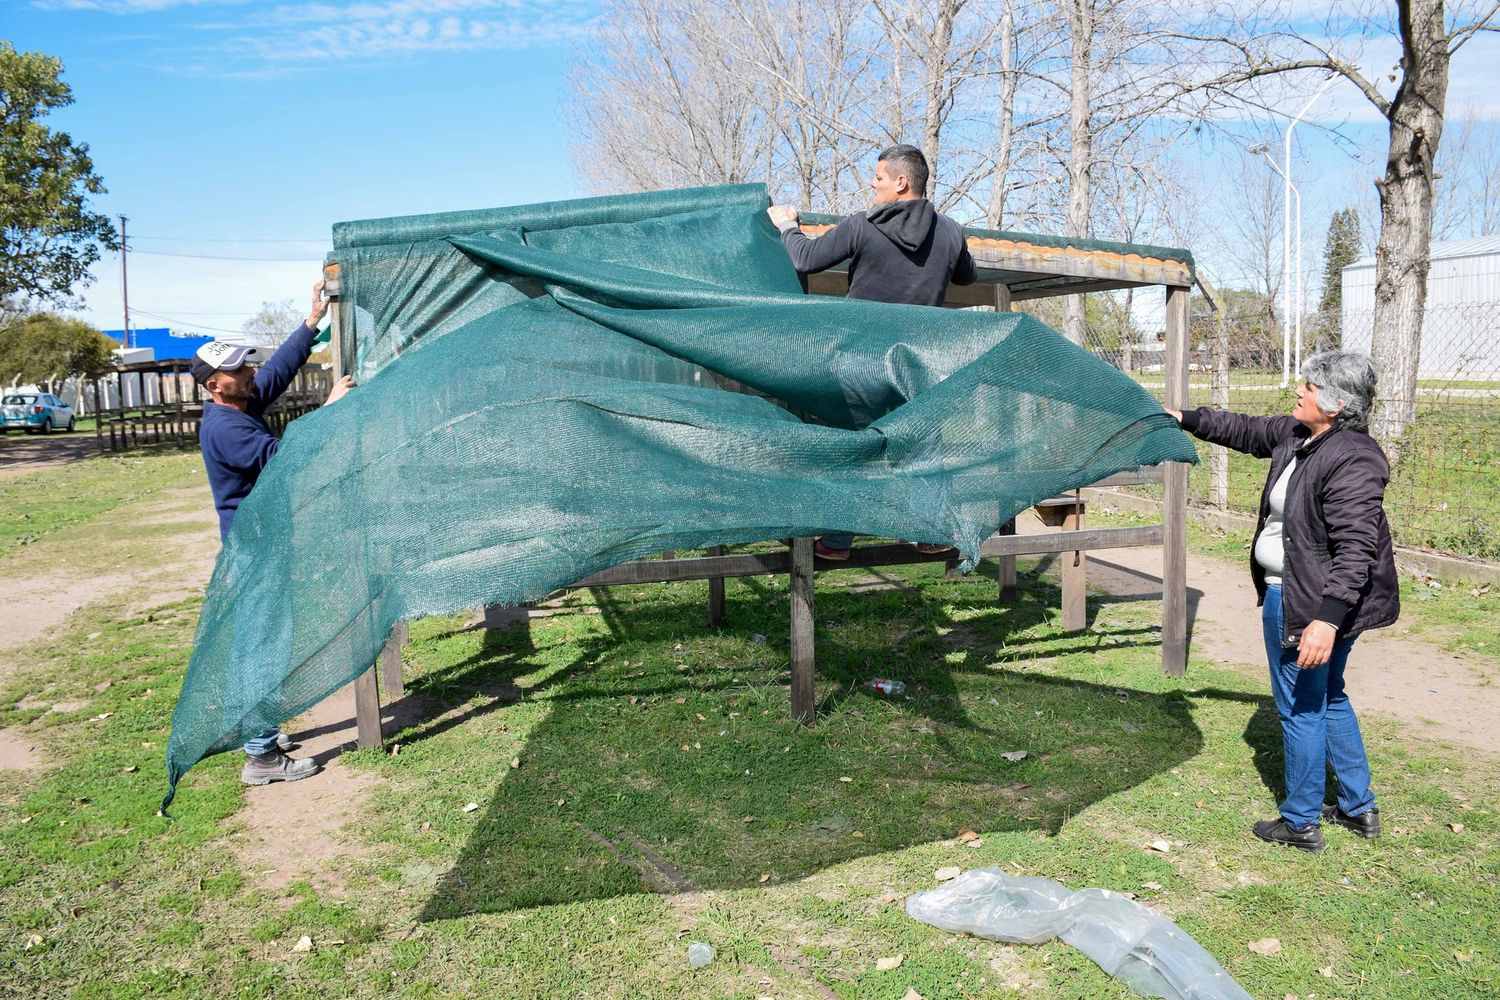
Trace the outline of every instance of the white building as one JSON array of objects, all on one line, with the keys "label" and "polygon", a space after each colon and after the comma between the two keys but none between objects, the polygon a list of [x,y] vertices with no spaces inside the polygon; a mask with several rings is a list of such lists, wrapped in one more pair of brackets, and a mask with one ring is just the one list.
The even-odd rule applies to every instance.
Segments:
[{"label": "white building", "polygon": [[[1500,235],[1435,243],[1431,244],[1428,289],[1421,339],[1419,377],[1431,379],[1500,379]],[[1342,271],[1342,346],[1346,349],[1370,352],[1375,298],[1375,258],[1369,257],[1352,263]]]}]

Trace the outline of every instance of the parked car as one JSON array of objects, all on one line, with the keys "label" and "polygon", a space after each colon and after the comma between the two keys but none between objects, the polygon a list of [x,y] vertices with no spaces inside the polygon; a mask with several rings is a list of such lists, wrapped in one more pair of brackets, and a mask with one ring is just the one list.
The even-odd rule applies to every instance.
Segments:
[{"label": "parked car", "polygon": [[33,392],[6,394],[0,401],[0,434],[13,428],[23,429],[29,432],[47,434],[60,427],[72,432],[75,425],[74,411],[58,397],[49,393]]}]

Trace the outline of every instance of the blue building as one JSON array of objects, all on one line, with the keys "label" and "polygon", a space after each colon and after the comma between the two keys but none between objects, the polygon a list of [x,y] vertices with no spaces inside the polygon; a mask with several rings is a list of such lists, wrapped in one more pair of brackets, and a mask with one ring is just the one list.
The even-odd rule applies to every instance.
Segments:
[{"label": "blue building", "polygon": [[[212,341],[211,337],[174,334],[169,328],[136,328],[131,331],[132,347],[138,349],[152,349],[154,360],[186,359],[191,358],[199,347]],[[104,330],[105,335],[118,342],[123,343],[123,330]]]}]

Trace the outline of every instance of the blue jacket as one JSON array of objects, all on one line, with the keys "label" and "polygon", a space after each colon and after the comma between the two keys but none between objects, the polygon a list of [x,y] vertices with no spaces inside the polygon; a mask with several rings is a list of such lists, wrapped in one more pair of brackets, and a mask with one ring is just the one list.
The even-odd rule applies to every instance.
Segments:
[{"label": "blue jacket", "polygon": [[274,436],[264,418],[265,411],[288,387],[313,350],[315,333],[303,323],[261,367],[254,377],[254,392],[244,411],[206,400],[199,432],[200,447],[220,523],[221,539],[227,536],[239,506],[254,486],[260,474],[279,447],[279,439]]}]

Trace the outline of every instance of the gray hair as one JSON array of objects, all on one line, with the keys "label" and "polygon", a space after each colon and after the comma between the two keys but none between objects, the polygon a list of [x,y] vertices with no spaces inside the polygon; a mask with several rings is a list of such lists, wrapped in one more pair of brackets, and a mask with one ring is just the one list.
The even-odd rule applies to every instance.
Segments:
[{"label": "gray hair", "polygon": [[916,147],[905,144],[897,144],[880,151],[876,162],[887,161],[894,169],[894,173],[907,177],[912,192],[919,197],[926,197],[929,174],[929,166],[923,153]]},{"label": "gray hair", "polygon": [[1303,362],[1301,372],[1303,379],[1318,388],[1317,405],[1324,414],[1336,417],[1335,424],[1363,429],[1367,426],[1378,382],[1378,369],[1370,357],[1360,352],[1333,350],[1314,355]]}]

